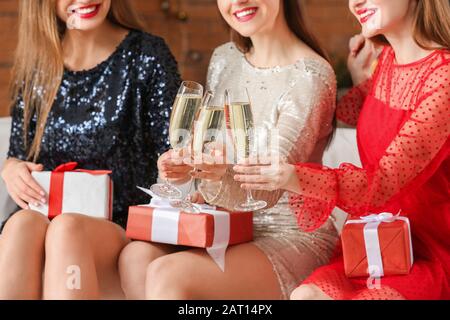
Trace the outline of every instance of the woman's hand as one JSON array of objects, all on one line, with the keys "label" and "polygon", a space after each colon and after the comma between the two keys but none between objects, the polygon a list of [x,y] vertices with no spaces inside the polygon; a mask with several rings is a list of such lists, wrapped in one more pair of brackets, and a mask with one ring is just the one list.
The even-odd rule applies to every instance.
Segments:
[{"label": "woman's hand", "polygon": [[174,184],[183,184],[187,182],[191,179],[190,173],[194,168],[183,161],[186,156],[188,156],[188,152],[185,150],[181,150],[179,153],[173,150],[169,150],[160,156],[158,160],[158,164],[159,176],[163,179],[165,179]]},{"label": "woman's hand", "polygon": [[45,204],[46,202],[44,190],[42,188],[31,175],[31,171],[42,171],[44,167],[40,164],[37,164],[30,162],[21,161],[17,159],[10,158],[5,163],[2,171],[1,176],[5,183],[9,194],[16,204],[23,209],[29,209],[28,204],[32,204],[37,207],[41,204]]},{"label": "woman's hand", "polygon": [[225,161],[223,145],[216,143],[209,143],[207,149],[206,153],[200,155],[200,157],[193,157],[195,158],[188,161],[195,167],[195,171],[191,174],[193,178],[214,182],[221,181],[226,173],[227,169],[226,161]]},{"label": "woman's hand", "polygon": [[234,177],[235,180],[242,183],[241,188],[249,190],[258,190],[273,191],[281,189],[293,192],[298,193],[300,189],[298,179],[296,173],[295,166],[284,162],[275,164],[257,165],[250,165],[246,162],[238,165],[233,168],[236,173]]},{"label": "woman's hand", "polygon": [[360,34],[358,34],[351,38],[349,44],[350,53],[348,59],[347,63],[349,71],[350,71],[354,86],[356,86],[362,83],[371,77],[373,70],[373,62],[377,59],[379,52],[374,43]]},{"label": "woman's hand", "polygon": [[200,204],[204,204],[206,203],[204,198],[203,197],[200,192],[196,192],[191,195],[187,197],[187,200],[191,202],[191,203]]}]

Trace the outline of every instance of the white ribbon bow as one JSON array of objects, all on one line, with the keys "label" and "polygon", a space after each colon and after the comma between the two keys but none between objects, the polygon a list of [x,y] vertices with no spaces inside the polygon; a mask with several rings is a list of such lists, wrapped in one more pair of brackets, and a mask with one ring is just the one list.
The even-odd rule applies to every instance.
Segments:
[{"label": "white ribbon bow", "polygon": [[392,213],[384,212],[383,213],[377,214],[373,214],[366,216],[361,217],[362,220],[367,223],[372,222],[387,222],[389,223],[394,221],[398,218],[400,213],[394,216]]},{"label": "white ribbon bow", "polygon": [[362,223],[366,224],[363,231],[364,235],[365,246],[368,264],[368,272],[371,277],[378,278],[384,276],[384,272],[379,239],[378,232],[378,227],[382,222],[389,223],[393,222],[397,220],[402,220],[406,222],[408,226],[410,244],[411,266],[413,262],[413,256],[411,234],[409,219],[400,215],[400,212],[396,215],[386,212],[378,214],[373,214],[366,216],[360,217],[360,220],[348,220],[345,224]]},{"label": "white ribbon bow", "polygon": [[[164,199],[157,196],[149,189],[139,187],[137,188],[153,197],[147,206],[154,208],[152,219],[152,241],[162,243],[177,244],[178,234],[178,226],[181,208],[173,208],[170,200]],[[225,254],[229,243],[230,229],[230,218],[228,212],[216,210],[216,207],[205,204],[192,204],[192,207],[196,209],[194,214],[203,213],[212,215],[214,219],[214,237],[212,246],[205,249],[211,257],[224,273],[225,267]]]}]

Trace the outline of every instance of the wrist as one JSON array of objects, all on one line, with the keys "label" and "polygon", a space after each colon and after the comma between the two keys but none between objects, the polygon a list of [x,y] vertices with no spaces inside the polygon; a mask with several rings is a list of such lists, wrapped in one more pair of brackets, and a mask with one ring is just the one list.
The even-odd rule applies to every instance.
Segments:
[{"label": "wrist", "polygon": [[297,174],[295,165],[289,164],[287,166],[289,177],[286,184],[283,189],[290,192],[295,193],[300,193],[300,187],[299,180]]}]

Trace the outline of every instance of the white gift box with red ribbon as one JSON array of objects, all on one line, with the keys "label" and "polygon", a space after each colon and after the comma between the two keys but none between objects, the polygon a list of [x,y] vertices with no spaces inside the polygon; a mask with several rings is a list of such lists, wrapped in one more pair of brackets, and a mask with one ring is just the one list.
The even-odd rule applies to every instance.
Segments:
[{"label": "white gift box with red ribbon", "polygon": [[40,212],[51,219],[63,213],[75,213],[82,214],[93,217],[111,220],[112,218],[113,184],[110,175],[111,171],[103,170],[88,170],[76,169],[78,163],[72,162],[59,166],[54,171],[32,172],[33,177],[46,193],[48,198],[45,204],[40,204],[38,207],[31,203],[29,205],[30,209]]}]

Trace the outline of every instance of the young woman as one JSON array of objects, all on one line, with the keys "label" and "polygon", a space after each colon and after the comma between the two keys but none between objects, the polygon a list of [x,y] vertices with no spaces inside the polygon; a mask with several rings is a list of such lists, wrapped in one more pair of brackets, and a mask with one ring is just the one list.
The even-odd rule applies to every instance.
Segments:
[{"label": "young woman", "polygon": [[[306,27],[297,1],[250,0],[217,0],[220,12],[232,29],[233,42],[225,44],[215,50],[209,67],[208,86],[217,95],[223,95],[226,89],[248,88],[253,107],[254,121],[256,127],[278,134],[279,146],[275,151],[293,163],[300,161],[321,162],[322,153],[332,130],[332,121],[335,109],[336,82],[334,72],[326,60],[325,55]],[[311,234],[299,231],[294,216],[289,213],[287,197],[283,196],[284,190],[276,190],[269,192],[254,192],[254,198],[267,200],[269,209],[254,213],[254,242],[229,247],[226,256],[226,271],[222,272],[204,250],[191,250],[176,252],[176,247],[136,242],[131,243],[123,250],[120,260],[120,270],[125,293],[132,298],[146,298],[201,299],[287,299],[299,280],[303,279],[319,266],[327,262],[337,239],[337,231],[330,218],[322,228]],[[208,203],[233,210],[237,205],[245,200],[245,193],[233,179],[232,169],[221,165],[202,165],[194,176],[202,180],[200,190]],[[169,151],[158,160],[162,176],[174,182],[183,182],[190,178],[185,172],[193,169],[187,166],[176,166]]]},{"label": "young woman", "polygon": [[[350,9],[361,23],[364,37],[380,39],[387,43],[379,58],[378,66],[373,76],[368,79],[365,71],[355,67],[370,55],[370,50],[354,50],[349,59],[349,66],[352,71],[356,86],[338,104],[338,117],[349,124],[358,125],[358,145],[363,167],[359,168],[345,163],[338,169],[323,168],[310,164],[284,165],[277,176],[279,182],[277,186],[295,193],[291,199],[291,207],[297,216],[301,230],[314,230],[325,222],[333,207],[337,205],[354,216],[358,216],[388,211],[395,214],[400,210],[409,217],[413,236],[414,262],[410,275],[383,277],[379,289],[368,290],[367,279],[347,279],[344,274],[343,259],[340,255],[330,264],[315,271],[291,296],[296,299],[450,299],[450,241],[448,235],[450,231],[449,157],[450,111],[450,5],[448,0],[349,0]],[[234,169],[240,173],[235,179],[243,183],[243,188],[266,189],[273,179],[261,173],[259,167],[238,166]]]},{"label": "young woman", "polygon": [[[122,293],[117,270],[117,259],[122,248],[128,243],[123,228],[126,223],[128,206],[147,201],[135,186],[149,183],[157,177],[156,164],[158,156],[167,149],[167,128],[171,105],[180,82],[176,62],[162,39],[145,33],[127,0],[74,1],[70,0],[20,2],[20,21],[19,40],[13,72],[14,101],[12,114],[13,120],[8,158],[1,173],[11,196],[22,209],[11,217],[5,225],[0,242],[0,299],[101,298],[120,297]],[[29,210],[28,203],[39,204],[48,200],[42,189],[31,176],[30,171],[53,170],[57,165],[76,160],[83,169],[112,169],[112,177],[115,184],[113,222],[72,214],[63,214],[50,221],[42,214]],[[71,266],[78,266],[81,289],[71,290],[66,286]],[[65,27],[69,18],[76,30]]]}]

